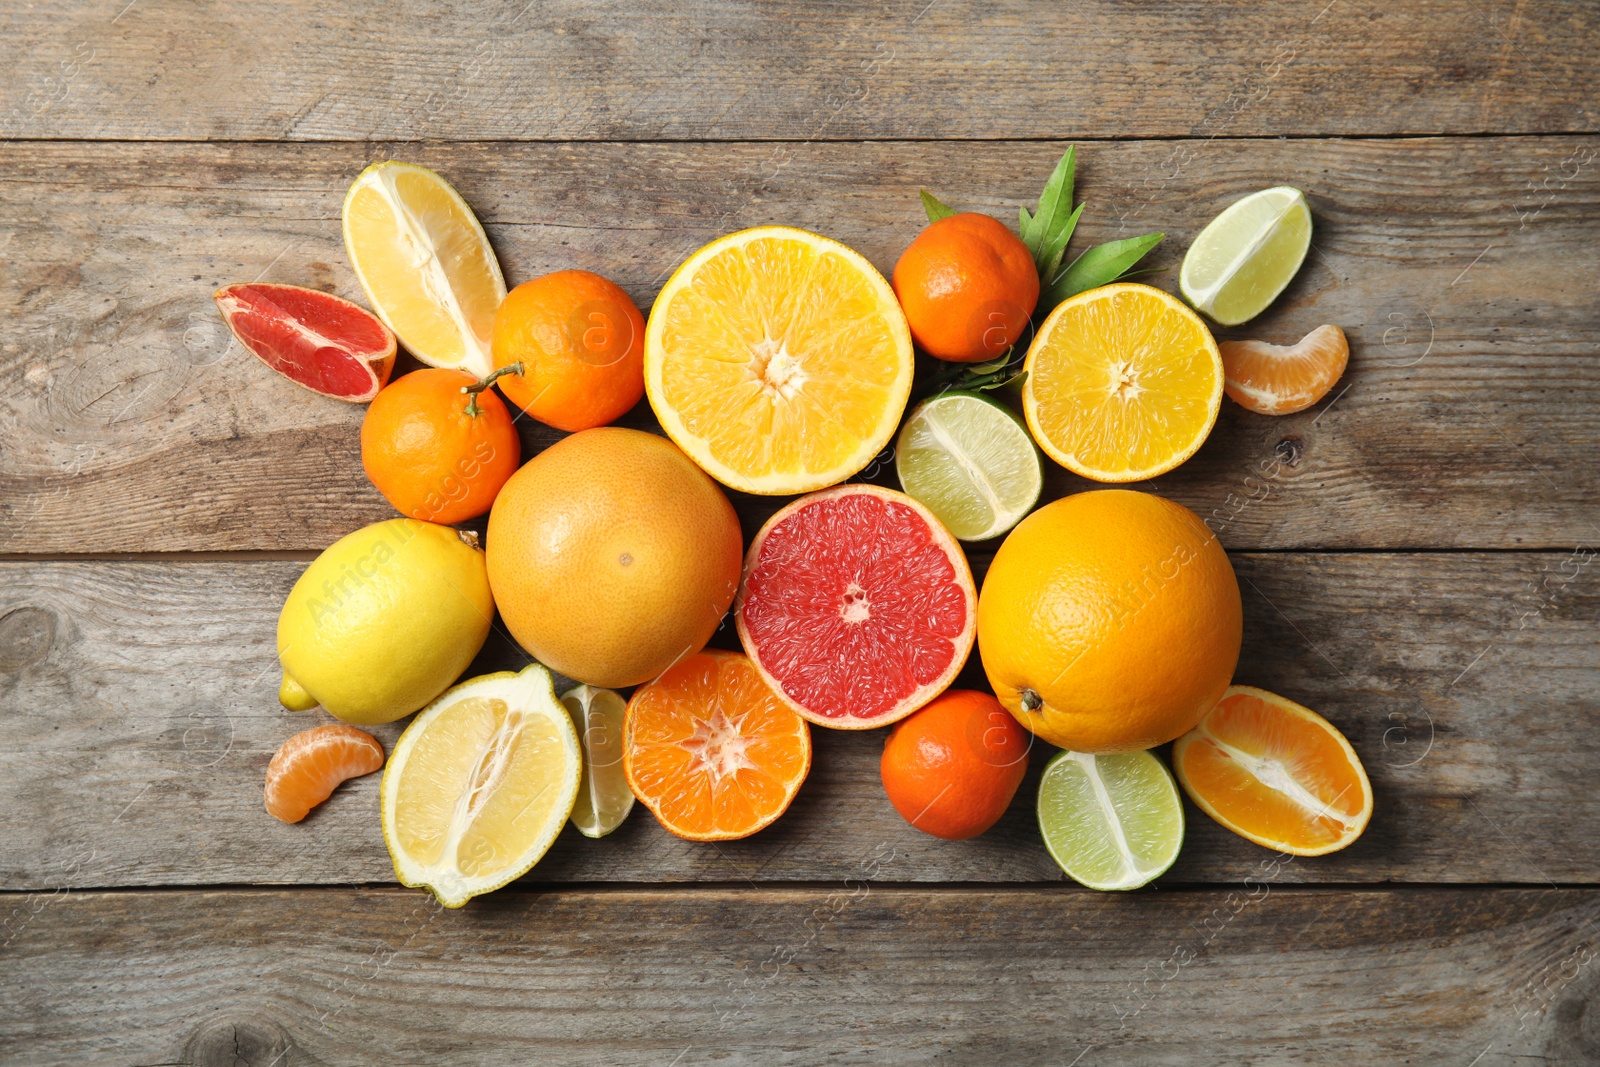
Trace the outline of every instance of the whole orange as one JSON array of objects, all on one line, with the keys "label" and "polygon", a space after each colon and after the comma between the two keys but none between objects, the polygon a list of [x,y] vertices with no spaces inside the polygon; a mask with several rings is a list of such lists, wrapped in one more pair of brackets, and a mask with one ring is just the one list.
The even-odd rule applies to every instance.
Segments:
[{"label": "whole orange", "polygon": [[951,689],[894,726],[887,738],[880,763],[882,782],[893,807],[914,827],[941,838],[961,841],[985,832],[1004,814],[1026,773],[1031,738],[992,695],[976,691]]},{"label": "whole orange", "polygon": [[368,407],[361,429],[362,464],[370,480],[398,511],[411,518],[443,524],[460,522],[487,512],[501,488],[517,469],[521,453],[519,439],[506,405],[487,388],[472,394],[463,391],[477,383],[471,374],[451,369],[427,368],[408,373],[382,389]]},{"label": "whole orange", "polygon": [[523,371],[501,377],[497,384],[510,400],[535,419],[570,433],[611,423],[632,408],[643,395],[644,319],[626,292],[612,282],[587,270],[568,270],[547,274],[518,286],[509,293],[496,312],[490,352],[496,369],[520,363]]},{"label": "whole orange", "polygon": [[1020,336],[1037,303],[1041,286],[1034,260],[1026,245],[998,220],[978,213],[961,213],[939,220],[926,227],[904,252],[895,266],[892,283],[916,342],[929,354],[947,361],[972,362],[998,358]]},{"label": "whole orange", "polygon": [[1238,585],[1229,560],[1213,534],[1190,509],[1149,493],[1102,489],[1058,499],[1029,515],[1005,538],[988,571],[979,597],[978,640],[984,668],[999,700],[1025,726],[1050,744],[1084,753],[1106,753],[1147,749],[1183,735],[1214,707],[1229,684],[1241,649],[1242,617]]},{"label": "whole orange", "polygon": [[579,681],[612,689],[646,682],[700,650],[719,626],[738,588],[741,570],[741,533],[738,519],[722,490],[668,439],[636,430],[605,426],[563,438],[525,464],[504,487],[490,515],[486,546],[489,582],[502,617],[518,642],[541,663]]}]

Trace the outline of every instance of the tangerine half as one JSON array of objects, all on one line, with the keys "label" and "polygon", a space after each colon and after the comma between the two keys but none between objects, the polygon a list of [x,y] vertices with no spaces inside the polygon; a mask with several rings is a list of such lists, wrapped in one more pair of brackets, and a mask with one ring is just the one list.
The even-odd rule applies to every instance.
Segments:
[{"label": "tangerine half", "polygon": [[730,840],[749,836],[775,821],[793,801],[811,765],[811,748],[808,725],[774,694],[745,655],[718,650],[707,650],[694,655],[635,692],[626,709],[624,728],[624,770],[630,788],[669,832],[686,839],[702,841]]}]

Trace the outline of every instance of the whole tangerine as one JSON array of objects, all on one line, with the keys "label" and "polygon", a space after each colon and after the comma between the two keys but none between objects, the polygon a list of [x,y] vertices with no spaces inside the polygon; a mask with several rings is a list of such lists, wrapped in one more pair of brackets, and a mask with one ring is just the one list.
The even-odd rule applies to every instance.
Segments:
[{"label": "whole tangerine", "polygon": [[946,361],[973,362],[998,358],[1020,337],[1039,299],[1040,281],[1032,255],[1024,243],[999,221],[979,213],[961,213],[936,221],[923,230],[901,256],[894,269],[892,282],[916,343],[929,354]]},{"label": "whole tangerine", "polygon": [[939,838],[960,840],[976,836],[990,828],[1004,814],[1026,774],[1030,741],[1028,734],[992,695],[972,690],[950,690],[894,726],[887,738],[880,763],[881,777],[891,804],[914,827]]},{"label": "whole tangerine", "polygon": [[616,421],[639,401],[644,391],[643,362],[644,318],[625,291],[604,277],[585,270],[563,270],[521,284],[509,293],[496,313],[490,350],[496,369],[520,368],[497,381],[507,398],[540,422],[571,433]]},{"label": "whole tangerine", "polygon": [[382,389],[368,407],[361,429],[362,464],[371,482],[398,511],[411,518],[443,524],[457,523],[486,513],[521,461],[520,441],[505,403],[471,374],[453,369],[427,368],[408,373]]}]

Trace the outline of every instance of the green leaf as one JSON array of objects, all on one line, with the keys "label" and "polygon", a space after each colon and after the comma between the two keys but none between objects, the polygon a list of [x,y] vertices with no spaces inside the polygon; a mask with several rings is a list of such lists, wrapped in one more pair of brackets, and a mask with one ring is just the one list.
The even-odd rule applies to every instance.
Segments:
[{"label": "green leaf", "polygon": [[1039,303],[1039,309],[1047,310],[1074,295],[1115,281],[1122,277],[1164,238],[1164,233],[1152,233],[1131,238],[1110,242],[1091,248],[1080,255],[1048,286]]},{"label": "green leaf", "polygon": [[1086,205],[1086,202],[1079,205],[1068,218],[1058,240],[1052,240],[1046,251],[1050,253],[1047,261],[1039,266],[1039,274],[1041,278],[1054,277],[1060,268],[1061,262],[1075,227]]},{"label": "green leaf", "polygon": [[1075,173],[1075,146],[1069,146],[1047,181],[1038,201],[1036,214],[1030,215],[1025,208],[1019,209],[1020,235],[1032,254],[1042,277],[1050,277],[1058,266],[1082,208],[1073,209]]},{"label": "green leaf", "polygon": [[919,194],[930,224],[955,215],[956,211],[942,202],[926,190],[919,190]]},{"label": "green leaf", "polygon": [[968,374],[974,378],[981,377],[1003,370],[1012,359],[1012,352],[1009,347],[1006,352],[997,358],[986,362],[968,365],[966,369]]}]

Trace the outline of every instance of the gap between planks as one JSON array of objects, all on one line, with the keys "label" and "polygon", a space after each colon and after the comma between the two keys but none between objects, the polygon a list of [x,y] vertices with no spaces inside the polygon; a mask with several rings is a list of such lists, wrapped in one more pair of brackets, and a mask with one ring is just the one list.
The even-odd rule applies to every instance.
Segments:
[{"label": "gap between planks", "polygon": [[[1218,139],[1213,135],[1131,133],[1123,135],[1048,136],[944,137],[887,136],[881,137],[707,137],[622,140],[615,138],[550,137],[446,139],[353,138],[303,139],[257,137],[172,138],[150,137],[41,137],[13,136],[0,138],[0,147],[11,145],[136,145],[187,146],[222,145],[293,145],[348,146],[407,144],[430,146],[563,145],[618,145],[646,147],[669,147],[686,145],[849,144],[1001,144],[1006,143],[1113,144],[1125,142],[1207,142]],[[1600,137],[1600,129],[1583,130],[1390,132],[1337,134],[1265,133],[1228,134],[1228,141],[1392,141],[1452,139],[1549,139],[1569,137]]]}]

